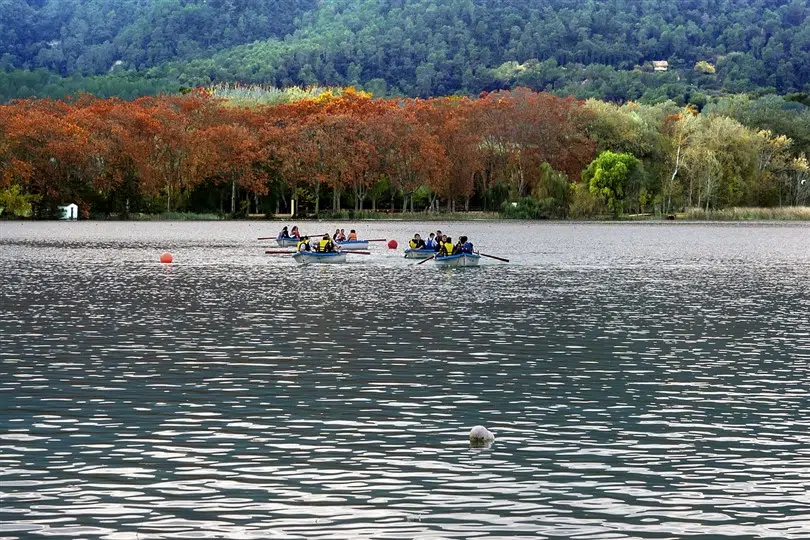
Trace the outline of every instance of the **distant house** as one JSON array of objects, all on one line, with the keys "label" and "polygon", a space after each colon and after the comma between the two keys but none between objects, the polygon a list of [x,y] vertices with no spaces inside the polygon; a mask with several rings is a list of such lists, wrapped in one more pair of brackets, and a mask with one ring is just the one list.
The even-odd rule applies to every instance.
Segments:
[{"label": "distant house", "polygon": [[58,209],[60,211],[60,215],[59,219],[66,220],[78,220],[78,206],[74,203],[63,206],[59,206]]},{"label": "distant house", "polygon": [[668,61],[664,60],[661,60],[657,61],[652,61],[653,68],[655,72],[664,72],[668,71]]}]

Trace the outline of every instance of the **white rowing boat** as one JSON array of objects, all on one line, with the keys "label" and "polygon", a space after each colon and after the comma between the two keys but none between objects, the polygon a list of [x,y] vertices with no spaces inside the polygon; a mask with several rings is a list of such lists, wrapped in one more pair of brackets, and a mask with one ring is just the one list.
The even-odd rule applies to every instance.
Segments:
[{"label": "white rowing boat", "polygon": [[445,256],[441,257],[437,256],[433,259],[436,265],[442,267],[457,267],[478,266],[481,256],[477,254],[467,253],[460,253],[460,254]]},{"label": "white rowing boat", "polygon": [[275,240],[279,247],[296,247],[301,238],[291,237],[277,237]]},{"label": "white rowing boat", "polygon": [[369,240],[348,240],[334,243],[342,250],[348,251],[367,250],[369,245]]},{"label": "white rowing boat", "polygon": [[434,256],[437,252],[432,249],[419,249],[407,248],[404,252],[404,257],[407,259],[426,259]]},{"label": "white rowing boat", "polygon": [[305,251],[301,252],[298,252],[292,255],[293,259],[299,264],[335,264],[346,263],[347,255],[345,251],[325,252],[318,252]]}]

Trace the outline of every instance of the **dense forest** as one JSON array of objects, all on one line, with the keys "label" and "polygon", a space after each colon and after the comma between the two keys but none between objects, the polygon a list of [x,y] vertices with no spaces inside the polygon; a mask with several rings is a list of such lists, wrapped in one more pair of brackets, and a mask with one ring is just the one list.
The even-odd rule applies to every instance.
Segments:
[{"label": "dense forest", "polygon": [[130,101],[82,96],[68,101],[22,100],[0,106],[0,206],[6,216],[54,217],[60,204],[77,201],[83,217],[126,217],[133,212],[212,212],[237,216],[286,212],[294,199],[303,213],[383,211],[448,211],[474,209],[502,211],[506,216],[544,218],[617,216],[624,212],[666,215],[688,208],[719,209],[737,206],[798,206],[810,202],[810,106],[771,95],[755,99],[740,95],[715,100],[701,110],[669,101],[651,106],[632,102],[621,105],[592,99],[582,101],[522,88],[485,94],[477,98],[373,99],[370,93],[350,89],[269,91],[273,105],[261,105],[259,90],[246,96],[224,89],[214,93],[198,89],[174,96],[145,97]]},{"label": "dense forest", "polygon": [[805,0],[327,0],[34,0],[0,0],[0,99],[36,96],[59,97],[82,90],[101,96],[131,97],[225,82],[249,83],[276,86],[305,85],[353,85],[379,96],[473,95],[519,86],[582,98],[658,103],[669,100],[703,107],[709,97],[729,93],[783,94],[810,91],[810,7]]}]

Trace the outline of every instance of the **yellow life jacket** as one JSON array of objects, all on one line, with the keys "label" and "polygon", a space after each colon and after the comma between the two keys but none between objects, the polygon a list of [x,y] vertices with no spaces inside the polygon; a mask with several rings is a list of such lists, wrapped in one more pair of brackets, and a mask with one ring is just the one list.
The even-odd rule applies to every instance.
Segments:
[{"label": "yellow life jacket", "polygon": [[326,239],[321,239],[319,243],[319,251],[322,252],[326,252],[328,247],[331,243],[333,241]]},{"label": "yellow life jacket", "polygon": [[451,242],[445,242],[442,247],[443,254],[448,256],[453,254],[453,250],[454,246]]},{"label": "yellow life jacket", "polygon": [[411,239],[409,242],[409,247],[413,249],[416,249],[417,247],[417,243],[414,241],[416,240]]},{"label": "yellow life jacket", "polygon": [[[303,240],[301,240],[297,243],[296,250],[298,251],[302,251],[302,247],[303,246],[307,246],[308,244],[309,243]],[[307,251],[308,249],[305,247],[305,249],[303,249],[303,251]]]}]

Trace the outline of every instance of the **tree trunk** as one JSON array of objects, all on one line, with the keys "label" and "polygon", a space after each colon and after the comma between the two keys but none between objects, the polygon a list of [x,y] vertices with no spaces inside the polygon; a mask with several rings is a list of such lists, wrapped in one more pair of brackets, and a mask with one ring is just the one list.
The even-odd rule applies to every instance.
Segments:
[{"label": "tree trunk", "polygon": [[235,216],[236,212],[236,194],[237,196],[236,189],[236,184],[235,180],[232,180],[231,193],[231,217]]},{"label": "tree trunk", "polygon": [[320,182],[319,182],[315,184],[315,211],[316,217],[319,213],[320,207]]},{"label": "tree trunk", "polygon": [[333,203],[332,208],[333,212],[339,212],[340,210],[340,192],[337,188],[333,188]]}]

